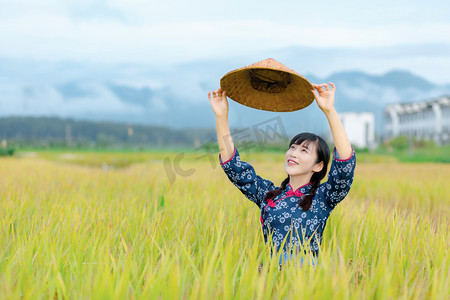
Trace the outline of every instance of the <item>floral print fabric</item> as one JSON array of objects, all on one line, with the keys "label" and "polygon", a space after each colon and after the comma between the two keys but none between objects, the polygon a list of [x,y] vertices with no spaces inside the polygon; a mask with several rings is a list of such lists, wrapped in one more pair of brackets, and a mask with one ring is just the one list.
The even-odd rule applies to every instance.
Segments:
[{"label": "floral print fabric", "polygon": [[298,206],[302,196],[311,192],[312,185],[310,183],[300,187],[294,191],[289,183],[279,195],[265,203],[264,198],[267,192],[278,188],[270,180],[264,179],[257,175],[254,169],[248,162],[242,161],[238,151],[235,146],[232,157],[224,163],[219,153],[220,165],[231,182],[251,201],[257,205],[261,212],[260,220],[265,242],[271,237],[274,246],[278,252],[283,244],[283,253],[292,253],[299,250],[302,245],[311,251],[313,255],[317,256],[323,233],[328,217],[337,204],[342,201],[349,192],[353,179],[356,162],[355,154],[353,150],[351,158],[340,160],[335,147],[333,151],[333,157],[327,181],[320,185],[313,198],[311,207],[307,212]]}]

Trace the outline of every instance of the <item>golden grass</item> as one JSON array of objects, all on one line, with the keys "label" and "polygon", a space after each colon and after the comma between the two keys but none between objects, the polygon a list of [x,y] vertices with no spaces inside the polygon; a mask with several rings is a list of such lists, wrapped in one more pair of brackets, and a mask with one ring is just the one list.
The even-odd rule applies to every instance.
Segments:
[{"label": "golden grass", "polygon": [[[206,157],[199,160],[191,153],[180,163],[183,169],[194,169],[194,174],[185,177],[177,176],[173,184],[169,183],[163,164],[164,154],[149,154],[135,158],[130,154],[129,161],[141,161],[126,168],[102,169],[102,154],[89,154],[89,161],[98,161],[98,167],[78,165],[84,162],[78,157],[75,164],[62,163],[60,159],[38,157],[0,159],[0,212],[0,298],[31,299],[49,298],[68,299],[177,299],[235,298],[240,299],[286,299],[302,297],[313,299],[446,299],[450,293],[449,221],[450,211],[450,165],[439,164],[358,163],[353,187],[348,196],[333,212],[326,226],[320,257],[320,265],[315,269],[309,266],[299,268],[289,264],[279,271],[262,239],[258,208],[248,200],[230,183],[219,165],[217,155],[213,156],[217,163],[214,169]],[[258,174],[279,184],[284,177],[282,154],[262,154],[246,155],[241,152],[241,158],[252,163]],[[257,268],[262,262],[264,266],[260,274]],[[166,154],[173,161],[176,154]]]}]

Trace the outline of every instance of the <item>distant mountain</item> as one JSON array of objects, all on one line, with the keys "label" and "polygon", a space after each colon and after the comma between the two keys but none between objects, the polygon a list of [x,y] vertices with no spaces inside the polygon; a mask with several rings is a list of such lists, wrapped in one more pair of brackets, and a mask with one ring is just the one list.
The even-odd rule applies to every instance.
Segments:
[{"label": "distant mountain", "polygon": [[376,85],[386,87],[390,87],[401,90],[402,89],[412,88],[416,88],[422,90],[429,90],[435,88],[436,86],[426,80],[407,71],[403,70],[395,70],[387,73],[381,76],[376,76],[367,74],[363,72],[357,71],[352,71],[342,72],[336,73],[327,78],[327,80],[338,82],[342,82],[353,83],[357,84],[359,82],[371,82]]},{"label": "distant mountain", "polygon": [[[45,66],[38,62],[27,64],[20,61],[7,61],[0,70],[0,116],[54,116],[95,121],[106,121],[165,126],[179,129],[189,127],[215,127],[214,115],[211,109],[207,95],[208,91],[218,88],[221,77],[229,71],[246,64],[242,59],[238,61],[205,61],[166,67],[124,64],[120,65],[99,65],[67,63],[52,63]],[[391,103],[420,101],[450,94],[450,84],[444,85],[434,84],[421,77],[406,70],[393,70],[381,75],[375,75],[355,70],[335,73],[325,78],[318,77],[313,74],[304,75],[312,82],[318,83],[331,81],[337,84],[336,107],[338,112],[351,111],[359,112],[366,111],[374,112],[376,116],[376,130],[382,132],[382,113],[384,106]],[[312,131],[320,134],[328,132],[327,122],[315,103],[300,111],[285,113],[267,112],[249,108],[230,100],[230,114],[229,119],[231,127],[248,128],[275,119],[280,121],[289,137],[300,131]],[[307,51],[303,52],[297,49],[288,49],[280,52],[281,62],[293,61],[292,66],[296,70],[293,57],[306,55]]]},{"label": "distant mountain", "polygon": [[423,90],[430,90],[436,87],[435,85],[426,80],[407,71],[396,70],[398,71],[393,71],[389,72],[382,76],[378,80],[378,84],[385,86],[390,86],[394,88],[402,89],[413,88],[417,88]]}]

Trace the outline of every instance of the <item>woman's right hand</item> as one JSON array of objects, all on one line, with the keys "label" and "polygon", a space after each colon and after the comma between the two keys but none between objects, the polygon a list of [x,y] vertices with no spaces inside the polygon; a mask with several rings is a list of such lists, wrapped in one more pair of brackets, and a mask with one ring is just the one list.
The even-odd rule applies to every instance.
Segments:
[{"label": "woman's right hand", "polygon": [[226,95],[226,91],[222,91],[220,87],[218,90],[214,90],[211,96],[211,92],[208,92],[208,97],[214,113],[217,119],[217,117],[227,117],[228,115],[228,103]]}]

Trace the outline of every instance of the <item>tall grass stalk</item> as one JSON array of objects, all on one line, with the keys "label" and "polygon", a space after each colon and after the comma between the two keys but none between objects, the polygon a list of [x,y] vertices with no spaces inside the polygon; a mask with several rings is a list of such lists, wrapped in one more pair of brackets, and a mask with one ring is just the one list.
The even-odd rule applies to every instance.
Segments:
[{"label": "tall grass stalk", "polygon": [[[351,193],[333,212],[325,229],[318,267],[289,263],[279,270],[276,256],[271,258],[269,248],[263,241],[258,208],[241,194],[228,180],[218,165],[214,169],[208,160],[198,160],[188,155],[183,164],[184,169],[195,168],[195,173],[187,177],[178,176],[172,186],[167,179],[161,160],[139,155],[139,163],[126,168],[106,170],[101,167],[62,163],[58,160],[40,158],[0,159],[0,212],[0,298],[41,299],[45,298],[66,299],[178,299],[236,298],[243,299],[313,298],[318,299],[446,299],[450,294],[450,257],[449,253],[450,201],[449,166],[439,164],[359,163]],[[279,184],[284,177],[282,155],[260,154],[247,157],[261,176]],[[257,268],[263,263],[260,273]]]}]

